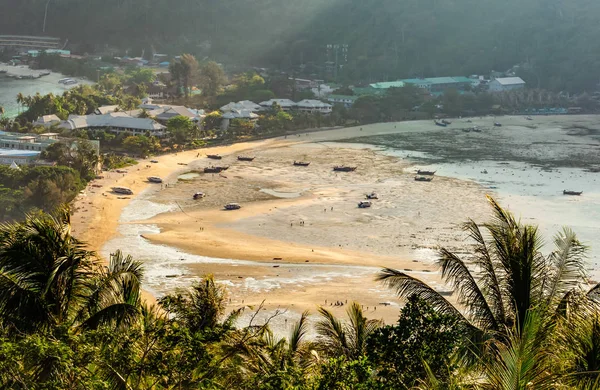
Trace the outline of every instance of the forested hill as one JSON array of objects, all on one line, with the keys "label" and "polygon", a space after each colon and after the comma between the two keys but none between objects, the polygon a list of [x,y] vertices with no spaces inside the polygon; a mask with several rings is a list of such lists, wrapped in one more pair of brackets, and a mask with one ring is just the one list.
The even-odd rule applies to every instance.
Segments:
[{"label": "forested hill", "polygon": [[[348,44],[348,61],[339,77],[348,80],[372,81],[417,76],[465,75],[473,73],[489,73],[490,69],[504,70],[516,64],[526,64],[524,75],[530,84],[556,90],[578,91],[595,89],[599,78],[600,28],[600,1],[594,0],[344,0],[49,0],[47,34],[67,38],[71,41],[96,45],[105,43],[125,48],[153,47],[158,51],[187,51],[231,63],[289,68],[305,63],[318,74],[327,58],[326,44]],[[41,34],[46,0],[4,0],[4,12],[0,12],[0,33]]]}]

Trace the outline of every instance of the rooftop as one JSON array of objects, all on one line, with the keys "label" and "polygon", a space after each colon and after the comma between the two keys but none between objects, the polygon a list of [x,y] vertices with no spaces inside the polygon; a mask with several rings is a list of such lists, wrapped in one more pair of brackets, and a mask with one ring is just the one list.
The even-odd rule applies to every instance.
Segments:
[{"label": "rooftop", "polygon": [[495,81],[502,85],[516,85],[525,84],[525,81],[523,80],[519,77],[508,77],[506,78],[496,78]]},{"label": "rooftop", "polygon": [[152,130],[164,130],[166,127],[148,118],[134,118],[122,112],[116,112],[102,115],[70,116],[69,119],[61,124],[61,127],[65,127],[69,129],[92,128],[121,128],[152,131]]},{"label": "rooftop", "polygon": [[280,106],[283,107],[292,107],[296,106],[296,103],[288,99],[272,99],[270,100],[261,102],[260,105],[264,107],[266,106],[269,107],[276,103]]},{"label": "rooftop", "polygon": [[369,85],[373,88],[380,89],[395,88],[399,88],[404,87],[404,82],[399,80],[398,81],[388,82],[380,82],[372,84]]},{"label": "rooftop", "polygon": [[331,107],[331,105],[318,100],[310,99],[305,99],[297,103],[297,106],[302,107],[309,107],[313,108],[326,107]]},{"label": "rooftop", "polygon": [[30,157],[39,155],[42,152],[36,151],[15,150],[13,149],[0,149],[0,157]]}]

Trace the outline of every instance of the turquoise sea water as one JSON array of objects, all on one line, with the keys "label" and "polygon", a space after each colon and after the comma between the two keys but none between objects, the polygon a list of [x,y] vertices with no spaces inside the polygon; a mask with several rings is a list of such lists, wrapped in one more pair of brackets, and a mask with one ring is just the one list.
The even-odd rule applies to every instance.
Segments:
[{"label": "turquoise sea water", "polygon": [[66,76],[56,73],[37,79],[27,79],[17,80],[0,75],[0,106],[5,108],[5,116],[13,117],[19,114],[21,109],[15,100],[18,93],[25,95],[34,95],[39,92],[41,94],[49,94],[47,93],[61,94],[66,90],[74,86],[65,87],[63,84],[59,84],[58,81]]}]

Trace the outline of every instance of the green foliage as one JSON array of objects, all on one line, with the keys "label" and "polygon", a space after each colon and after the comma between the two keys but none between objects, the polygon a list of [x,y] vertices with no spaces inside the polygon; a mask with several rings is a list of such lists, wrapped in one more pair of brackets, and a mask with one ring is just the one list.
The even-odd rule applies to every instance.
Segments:
[{"label": "green foliage", "polygon": [[388,387],[399,388],[405,387],[410,388],[417,384],[418,380],[424,380],[427,374],[426,365],[437,374],[437,379],[442,382],[447,382],[451,373],[457,368],[453,366],[452,357],[461,341],[461,330],[455,317],[439,313],[425,301],[412,295],[401,311],[399,321],[393,326],[385,326],[377,330],[369,339],[367,348],[369,360],[374,366],[378,367],[378,382]]},{"label": "green foliage", "polygon": [[167,123],[167,130],[171,136],[174,142],[178,144],[183,144],[194,135],[197,133],[197,125],[192,122],[189,117],[180,116],[176,116],[169,119]]},{"label": "green foliage", "polygon": [[[209,61],[200,67],[200,76],[199,85],[204,95],[209,96],[215,96],[221,87],[226,81],[226,77],[224,72],[220,65],[213,61]],[[255,80],[254,78],[249,82],[255,85],[260,85],[264,84],[264,80],[260,81],[260,75]]]},{"label": "green foliage", "polygon": [[179,59],[176,59],[171,62],[169,69],[171,76],[181,91],[183,90],[185,98],[189,97],[192,88],[198,80],[199,76],[199,66],[198,62],[194,56],[190,54],[182,54]]},{"label": "green foliage", "polygon": [[80,176],[83,180],[88,181],[95,177],[99,161],[98,152],[90,142],[80,139],[73,143],[57,142],[51,145],[42,152],[42,158],[55,162],[59,165],[70,167],[78,171]]},{"label": "green foliage", "polygon": [[206,115],[206,116],[203,121],[203,127],[208,130],[211,130],[219,128],[222,118],[222,114],[218,111],[214,111]]},{"label": "green foliage", "polygon": [[36,209],[51,211],[61,204],[69,202],[85,187],[77,171],[67,167],[34,167],[22,166],[19,171],[11,169],[3,164],[0,168],[0,203],[2,207],[0,217],[3,220],[22,217],[26,212]]},{"label": "green foliage", "polygon": [[140,156],[147,156],[156,152],[159,151],[161,146],[159,141],[156,137],[139,135],[137,136],[129,136],[124,139],[122,143],[123,148],[128,152],[132,152]]}]

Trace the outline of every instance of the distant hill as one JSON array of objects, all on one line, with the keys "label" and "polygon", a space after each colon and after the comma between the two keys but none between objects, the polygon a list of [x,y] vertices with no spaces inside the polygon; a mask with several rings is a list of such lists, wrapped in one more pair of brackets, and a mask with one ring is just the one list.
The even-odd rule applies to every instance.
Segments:
[{"label": "distant hill", "polygon": [[[335,50],[327,51],[327,44],[348,45],[347,59],[340,46],[337,61],[345,66],[338,76],[340,80],[363,81],[387,80],[416,76],[464,75],[507,69],[516,64],[525,64],[522,75],[530,85],[556,90],[577,91],[594,90],[600,78],[600,31],[597,26],[600,19],[600,2],[592,0],[347,0],[51,0],[48,9],[47,32],[96,49],[103,44],[135,49],[138,55],[144,47],[173,53],[185,51],[231,63],[276,67],[288,70],[301,64],[307,64],[307,72],[323,76],[325,60],[335,61]],[[5,12],[0,12],[0,33],[41,34],[46,0],[3,0]]]}]

